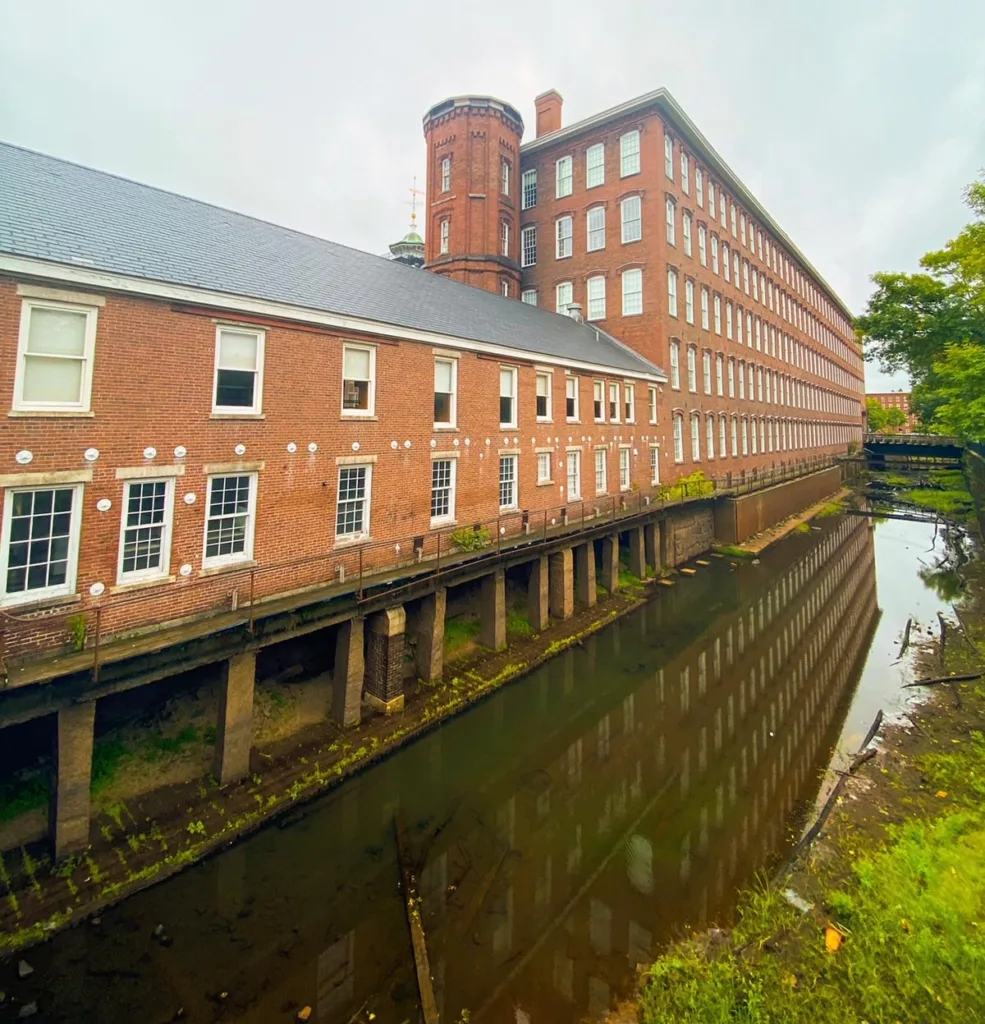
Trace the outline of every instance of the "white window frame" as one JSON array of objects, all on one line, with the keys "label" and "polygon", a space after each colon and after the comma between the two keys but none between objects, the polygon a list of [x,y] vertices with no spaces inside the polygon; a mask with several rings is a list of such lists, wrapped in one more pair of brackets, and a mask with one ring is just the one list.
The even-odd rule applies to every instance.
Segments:
[{"label": "white window frame", "polygon": [[552,470],[553,460],[551,452],[537,452],[537,485],[552,484]]},{"label": "white window frame", "polygon": [[704,207],[704,193],[703,172],[701,168],[696,165],[695,170],[695,192],[697,205],[702,208]]},{"label": "white window frame", "polygon": [[714,449],[715,445],[715,419],[713,414],[709,414],[705,416],[706,436],[705,440],[707,459],[710,461],[715,459]]},{"label": "white window frame", "polygon": [[625,177],[640,173],[641,167],[641,136],[639,130],[634,130],[623,134],[620,138],[620,177]]},{"label": "white window frame", "polygon": [[[535,403],[538,398],[544,397],[546,400],[545,406],[546,412],[543,414],[538,413],[535,405],[535,415],[536,421],[545,423],[553,421],[552,411],[553,374],[549,371],[537,371],[535,378]],[[545,395],[540,395],[541,384],[545,385]]]},{"label": "white window frame", "polygon": [[[499,491],[500,511],[516,510],[519,506],[518,488],[519,484],[518,463],[518,454],[511,453],[507,454],[501,454],[499,458],[499,471],[497,479],[497,485]],[[512,501],[503,505],[502,500],[503,465],[507,461],[512,462]]]},{"label": "white window frame", "polygon": [[[335,526],[333,532],[335,546],[361,542],[367,540],[371,537],[371,520],[372,498],[373,464],[359,462],[350,464],[338,465],[335,480],[335,494],[336,516]],[[343,534],[338,534],[339,512],[339,488],[342,472],[346,470],[361,469],[366,469],[365,495],[362,500],[364,507],[363,527],[359,532]]]},{"label": "white window frame", "polygon": [[594,275],[586,280],[587,299],[586,319],[592,321],[606,319],[606,281],[603,275]]},{"label": "white window frame", "polygon": [[685,195],[690,195],[690,173],[689,156],[683,149],[680,152],[681,180],[681,189]]},{"label": "white window frame", "polygon": [[[3,495],[2,525],[0,529],[0,607],[37,603],[60,597],[74,595],[76,588],[81,528],[83,493],[83,484],[38,484],[5,488]],[[10,594],[6,591],[9,562],[9,551],[14,497],[16,493],[60,490],[72,490],[72,504],[69,531],[69,542],[65,582],[57,585],[34,589],[28,589]]]},{"label": "white window frame", "polygon": [[706,229],[703,225],[699,225],[698,232],[698,238],[699,260],[701,266],[707,266],[707,233]]},{"label": "white window frame", "polygon": [[[642,240],[642,204],[640,196],[630,196],[620,202],[621,225],[621,244],[628,244]],[[627,212],[635,212],[636,216],[627,216]]]},{"label": "white window frame", "polygon": [[[557,260],[569,258],[573,255],[573,219],[571,215],[565,215],[555,219],[555,232],[556,256]],[[561,229],[568,228],[566,233]]]},{"label": "white window frame", "polygon": [[603,185],[605,181],[605,148],[603,143],[599,143],[589,146],[586,150],[586,190]]},{"label": "white window frame", "polygon": [[670,245],[676,246],[676,203],[674,199],[668,196],[665,201],[666,242]]},{"label": "white window frame", "polygon": [[701,324],[702,329],[706,330],[710,330],[710,292],[707,286],[702,286],[700,294]]},{"label": "white window frame", "polygon": [[609,422],[620,423],[621,405],[621,400],[620,387],[619,382],[608,382],[607,410]]},{"label": "white window frame", "polygon": [[[565,491],[567,500],[580,500],[582,495],[581,490],[581,450],[566,451],[565,466]],[[574,479],[574,488],[572,488],[572,479]]]},{"label": "white window frame", "polygon": [[[69,412],[88,413],[91,409],[91,394],[98,313],[98,307],[79,303],[23,298],[22,303],[14,387],[13,410],[20,412]],[[81,357],[49,355],[38,356],[42,358],[67,359],[82,363],[78,402],[26,402],[23,397],[27,361],[30,357],[27,349],[30,331],[30,320],[34,309],[50,309],[85,315],[83,353]]]},{"label": "white window frame", "polygon": [[[258,472],[239,472],[217,473],[209,475],[206,480],[205,497],[205,512],[203,528],[202,568],[207,569],[250,562],[253,560],[258,482]],[[246,531],[243,552],[235,552],[211,556],[206,555],[211,503],[211,491],[214,480],[232,477],[249,477],[249,487]]]},{"label": "white window frame", "polygon": [[650,465],[651,477],[650,482],[651,486],[657,486],[660,482],[660,471],[659,462],[660,446],[656,443],[650,444]]},{"label": "white window frame", "polygon": [[689,278],[685,280],[685,319],[688,324],[695,325],[694,300],[694,281]]},{"label": "white window frame", "polygon": [[682,216],[682,227],[683,249],[686,256],[692,256],[692,215],[686,210]]},{"label": "white window frame", "polygon": [[[557,284],[555,289],[556,295],[556,312],[561,315],[567,315],[569,306],[574,302],[573,291],[573,282],[569,281],[562,281]],[[562,300],[562,293],[566,293],[569,297],[565,300]]]},{"label": "white window frame", "polygon": [[595,487],[596,495],[606,494],[607,489],[607,448],[603,447],[599,447],[595,449]]},{"label": "white window frame", "polygon": [[591,252],[605,249],[606,237],[605,206],[595,206],[586,211],[586,251]]},{"label": "white window frame", "polygon": [[692,393],[697,393],[698,389],[697,384],[697,348],[693,345],[688,345],[687,352],[688,391]]},{"label": "white window frame", "polygon": [[538,306],[538,294],[537,289],[524,289],[521,293],[521,301],[528,305]]},{"label": "white window frame", "polygon": [[674,181],[673,139],[671,135],[665,134],[664,142],[665,146],[665,175],[669,180]]},{"label": "white window frame", "polygon": [[593,383],[593,414],[594,422],[605,422],[606,404],[606,390],[604,381],[595,379]]},{"label": "white window frame", "polygon": [[[521,267],[527,267],[536,265],[537,259],[537,229],[535,224],[521,228]],[[532,244],[528,244],[528,239],[532,239]],[[528,257],[528,250],[531,251]]]},{"label": "white window frame", "polygon": [[714,331],[716,335],[721,336],[722,332],[722,305],[721,296],[716,293],[713,297],[713,317]]},{"label": "white window frame", "polygon": [[623,401],[624,423],[635,423],[635,385],[631,383],[625,383],[623,386]]},{"label": "white window frame", "polygon": [[501,219],[501,255],[508,258],[511,254],[510,248],[511,242],[511,226],[510,221],[506,219]]},{"label": "white window frame", "polygon": [[510,161],[505,157],[501,157],[501,193],[508,197],[511,193],[511,185],[512,169]]},{"label": "white window frame", "polygon": [[[347,342],[343,344],[342,361],[342,383],[340,399],[341,405],[341,415],[346,418],[367,418],[375,416],[376,376],[376,363],[377,351],[375,346],[370,345],[352,344]],[[364,409],[350,409],[345,407],[345,379],[344,375],[345,359],[345,352],[351,350],[368,351],[370,357],[368,399],[368,407]]]},{"label": "white window frame", "polygon": [[723,353],[717,353],[715,361],[716,385],[716,392],[719,397],[724,397],[724,368],[725,358]]},{"label": "white window frame", "polygon": [[704,393],[707,395],[712,395],[712,355],[711,351],[706,349],[702,353],[702,380]]},{"label": "white window frame", "polygon": [[[499,428],[516,428],[518,423],[518,367],[512,366],[500,365],[499,385],[500,415],[502,410],[502,398],[511,397],[511,419],[507,422],[500,417]],[[502,392],[503,375],[509,373],[512,377],[512,396],[504,396]]]},{"label": "white window frame", "polygon": [[567,155],[558,159],[555,164],[556,182],[555,198],[561,198],[572,195],[573,190],[573,159],[571,155]]},{"label": "white window frame", "polygon": [[[642,315],[643,309],[642,268],[633,268],[622,272],[621,280],[622,316],[628,316]],[[637,285],[627,289],[627,284]],[[627,303],[627,299],[632,300]]]},{"label": "white window frame", "polygon": [[691,446],[691,456],[692,462],[701,462],[701,442],[700,435],[701,427],[700,420],[701,418],[699,412],[692,412],[690,416]]},{"label": "white window frame", "polygon": [[[457,385],[458,359],[453,357],[436,356],[434,361],[436,369],[438,363],[445,363],[451,366],[451,387],[449,407],[449,419],[445,421],[433,420],[434,430],[451,429],[457,426]],[[434,394],[438,393],[435,385]]]},{"label": "white window frame", "polygon": [[673,428],[674,458],[675,464],[683,464],[684,460],[683,418],[683,413],[678,411],[673,414]]},{"label": "white window frame", "polygon": [[[567,422],[580,422],[580,378],[568,374],[565,378],[565,417]],[[568,407],[568,402],[573,399],[574,405],[574,412],[569,414]]]},{"label": "white window frame", "polygon": [[457,459],[446,455],[433,457],[431,461],[431,478],[430,499],[433,503],[434,489],[434,468],[436,463],[447,462],[450,467],[448,494],[448,512],[439,516],[432,515],[430,519],[431,527],[454,524],[456,519],[457,481]]},{"label": "white window frame", "polygon": [[[175,484],[174,477],[153,477],[151,478],[137,478],[123,481],[122,505],[117,565],[117,585],[123,585],[165,578],[169,576]],[[164,506],[164,519],[161,525],[161,563],[158,567],[125,572],[123,568],[125,536],[128,528],[127,523],[131,487],[139,487],[143,485],[165,483]]]},{"label": "white window frame", "polygon": [[451,156],[446,156],[441,159],[440,171],[441,175],[441,190],[443,194],[451,190]]},{"label": "white window frame", "polygon": [[619,446],[619,481],[620,491],[627,491],[631,489],[632,485],[631,447],[626,445]]},{"label": "white window frame", "polygon": [[651,385],[648,389],[648,400],[649,420],[650,424],[657,424],[658,420],[658,404],[657,406],[658,397],[657,388]]},{"label": "white window frame", "polygon": [[[227,324],[217,325],[215,346],[213,380],[212,413],[218,416],[243,416],[260,415],[262,411],[262,398],[265,356],[265,331],[252,328]],[[251,335],[256,338],[257,352],[253,401],[252,406],[221,406],[217,405],[218,387],[218,377],[220,369],[235,369],[220,366],[221,337],[224,333]]]},{"label": "white window frame", "polygon": [[[521,187],[521,209],[525,210],[537,206],[537,169],[530,169],[522,172]],[[532,202],[528,202],[528,195],[532,191]]]},{"label": "white window frame", "polygon": [[670,380],[671,388],[675,390],[680,390],[680,342],[675,339],[670,342]]}]

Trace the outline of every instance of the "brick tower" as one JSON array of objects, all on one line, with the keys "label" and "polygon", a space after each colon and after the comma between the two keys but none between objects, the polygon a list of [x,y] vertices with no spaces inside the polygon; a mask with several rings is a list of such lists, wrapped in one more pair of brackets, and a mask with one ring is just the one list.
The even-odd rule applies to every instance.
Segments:
[{"label": "brick tower", "polygon": [[518,262],[520,193],[520,145],[524,127],[521,116],[512,106],[491,97],[463,96],[447,99],[428,110],[423,122],[428,151],[426,245],[426,269],[490,291],[519,298],[520,267]]}]

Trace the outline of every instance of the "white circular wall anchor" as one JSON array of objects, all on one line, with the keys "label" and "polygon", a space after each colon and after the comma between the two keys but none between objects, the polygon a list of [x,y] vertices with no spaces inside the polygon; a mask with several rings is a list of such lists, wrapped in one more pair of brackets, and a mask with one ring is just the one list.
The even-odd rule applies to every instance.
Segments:
[{"label": "white circular wall anchor", "polygon": [[98,511],[103,512],[109,511],[113,504],[109,498],[100,498],[96,505]]},{"label": "white circular wall anchor", "polygon": [[31,463],[34,457],[32,452],[28,450],[21,450],[16,453],[15,460],[19,465],[26,465]]}]

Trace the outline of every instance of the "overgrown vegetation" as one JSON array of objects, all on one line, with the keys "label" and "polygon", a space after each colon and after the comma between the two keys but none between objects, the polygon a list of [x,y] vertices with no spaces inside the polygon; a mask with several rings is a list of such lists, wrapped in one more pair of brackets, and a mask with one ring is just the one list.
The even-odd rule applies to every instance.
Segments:
[{"label": "overgrown vegetation", "polygon": [[752,559],[758,557],[755,553],[740,546],[730,545],[715,545],[713,550],[718,553],[731,558],[740,559]]},{"label": "overgrown vegetation", "polygon": [[447,620],[445,624],[444,645],[446,655],[450,656],[476,641],[480,630],[480,624],[478,618],[474,616],[458,616]]},{"label": "overgrown vegetation", "polygon": [[10,821],[25,813],[44,806],[49,802],[50,782],[48,771],[42,768],[23,771],[0,783],[0,822]]},{"label": "overgrown vegetation", "polygon": [[658,496],[661,501],[679,500],[688,497],[695,497],[713,494],[716,486],[713,481],[706,479],[705,474],[699,470],[687,476],[681,477],[673,484],[664,485],[659,488]]},{"label": "overgrown vegetation", "polygon": [[490,536],[488,528],[484,526],[476,528],[462,528],[452,533],[449,538],[454,547],[461,552],[467,553],[481,550],[490,545]]}]

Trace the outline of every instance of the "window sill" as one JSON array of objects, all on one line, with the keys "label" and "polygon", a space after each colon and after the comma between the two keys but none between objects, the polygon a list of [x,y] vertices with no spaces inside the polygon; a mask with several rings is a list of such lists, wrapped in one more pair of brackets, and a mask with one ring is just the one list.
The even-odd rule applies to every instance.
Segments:
[{"label": "window sill", "polygon": [[174,582],[178,578],[174,575],[166,575],[153,578],[130,582],[125,582],[119,583],[108,590],[110,594],[128,593],[134,591],[146,589],[152,587]]},{"label": "window sill", "polygon": [[56,410],[24,410],[19,409],[8,411],[8,418],[94,418],[96,414],[92,411],[84,411],[80,410],[76,411]]},{"label": "window sill", "polygon": [[552,486],[554,483],[554,481],[549,479],[547,480],[538,480],[536,486],[541,487],[548,486]]},{"label": "window sill", "polygon": [[0,608],[7,610],[14,610],[18,613],[22,612],[35,613],[75,604],[81,604],[82,598],[79,593],[56,596],[51,596],[35,598],[29,598],[22,601],[16,600],[0,603]]},{"label": "window sill", "polygon": [[360,546],[360,545],[373,542],[370,535],[364,535],[360,534],[341,538],[337,537],[333,545],[333,550],[341,550]]},{"label": "window sill", "polygon": [[430,530],[443,529],[449,527],[454,527],[458,525],[457,519],[444,517],[430,519]]},{"label": "window sill", "polygon": [[378,417],[374,413],[358,411],[345,411],[343,410],[340,417],[344,420],[357,420],[365,422],[373,422],[378,421]]},{"label": "window sill", "polygon": [[219,412],[213,411],[210,415],[210,420],[265,420],[267,415],[262,413],[240,412]]},{"label": "window sill", "polygon": [[217,575],[229,572],[233,572],[257,567],[258,563],[255,559],[245,559],[241,561],[207,567],[199,570],[198,577],[205,577]]},{"label": "window sill", "polygon": [[536,424],[553,425],[554,419],[548,418],[536,417]]},{"label": "window sill", "polygon": [[499,429],[503,431],[518,430],[517,424],[507,424],[499,423]]},{"label": "window sill", "polygon": [[437,423],[433,423],[433,431],[438,432],[459,432],[459,428],[455,424]]}]

